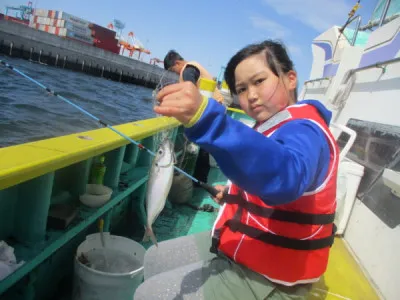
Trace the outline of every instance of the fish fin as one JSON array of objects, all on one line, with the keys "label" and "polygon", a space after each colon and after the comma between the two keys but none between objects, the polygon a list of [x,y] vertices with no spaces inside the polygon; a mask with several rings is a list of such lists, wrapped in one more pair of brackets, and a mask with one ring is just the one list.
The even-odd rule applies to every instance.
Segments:
[{"label": "fish fin", "polygon": [[145,230],[145,234],[143,240],[144,241],[148,241],[150,239],[157,248],[158,246],[158,245],[156,237],[151,227],[152,226],[147,226]]},{"label": "fish fin", "polygon": [[144,228],[146,228],[145,231],[142,241],[144,242],[148,242],[149,240],[149,235],[147,233],[147,227]]}]

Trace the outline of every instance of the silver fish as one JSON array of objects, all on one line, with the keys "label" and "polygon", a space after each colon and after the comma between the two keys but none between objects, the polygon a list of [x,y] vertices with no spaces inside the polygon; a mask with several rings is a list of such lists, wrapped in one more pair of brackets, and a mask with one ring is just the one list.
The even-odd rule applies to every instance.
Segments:
[{"label": "silver fish", "polygon": [[156,237],[152,229],[152,225],[164,207],[169,192],[172,184],[173,179],[175,158],[173,143],[168,139],[164,139],[159,148],[153,161],[148,182],[146,200],[147,222],[145,229],[145,233],[143,241],[148,241],[150,237],[152,243],[158,246]]}]

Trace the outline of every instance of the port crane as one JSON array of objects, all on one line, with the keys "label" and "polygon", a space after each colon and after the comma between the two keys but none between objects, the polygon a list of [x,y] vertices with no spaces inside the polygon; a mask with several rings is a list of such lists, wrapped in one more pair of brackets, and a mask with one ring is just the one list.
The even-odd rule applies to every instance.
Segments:
[{"label": "port crane", "polygon": [[29,0],[28,5],[20,5],[19,7],[7,6],[6,7],[5,12],[5,16],[8,16],[8,12],[11,11],[16,11],[15,16],[17,18],[24,21],[29,21],[30,17],[33,13],[33,11],[32,2],[30,1]]},{"label": "port crane", "polygon": [[114,28],[120,29],[120,33],[118,37],[120,48],[121,46],[121,55],[124,55],[125,49],[129,52],[128,56],[133,58],[134,53],[138,51],[138,59],[140,59],[141,53],[150,54],[152,53],[149,50],[145,48],[143,44],[135,35],[133,31],[128,32],[128,36],[127,40],[122,34],[122,32],[121,25],[125,26],[122,22],[117,20],[117,23],[115,19],[114,21],[114,25],[113,23],[109,23],[107,27],[112,30],[114,30]]},{"label": "port crane", "polygon": [[158,64],[156,63],[163,64],[164,62],[164,61],[158,58],[151,58],[149,63],[154,65]]},{"label": "port crane", "polygon": [[[145,49],[144,45],[137,39],[132,31],[128,33],[128,39],[125,39],[121,34],[119,37],[119,44],[121,47],[121,53],[119,54],[123,55],[125,50],[129,51],[128,57],[132,57],[136,51],[137,53],[138,51],[138,59],[140,59],[141,53],[150,54],[152,53],[147,49]],[[110,26],[111,22],[108,27],[108,28],[112,29],[114,28]]]}]

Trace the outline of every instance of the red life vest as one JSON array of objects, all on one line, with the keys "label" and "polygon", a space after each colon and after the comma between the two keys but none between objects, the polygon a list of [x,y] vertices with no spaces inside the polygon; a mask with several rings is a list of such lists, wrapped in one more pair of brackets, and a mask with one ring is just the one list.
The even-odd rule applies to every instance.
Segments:
[{"label": "red life vest", "polygon": [[295,119],[307,119],[319,126],[326,136],[330,149],[330,163],[324,182],[313,191],[306,192],[298,199],[287,204],[272,206],[267,205],[258,196],[247,193],[234,184],[231,184],[228,194],[217,218],[212,232],[213,238],[212,252],[221,252],[235,261],[279,284],[291,285],[318,281],[319,277],[325,272],[327,266],[330,247],[333,243],[335,230],[333,224],[336,206],[336,182],[339,152],[336,142],[328,127],[314,106],[306,104],[299,104],[290,106],[255,128],[267,137],[272,135],[282,125]]}]

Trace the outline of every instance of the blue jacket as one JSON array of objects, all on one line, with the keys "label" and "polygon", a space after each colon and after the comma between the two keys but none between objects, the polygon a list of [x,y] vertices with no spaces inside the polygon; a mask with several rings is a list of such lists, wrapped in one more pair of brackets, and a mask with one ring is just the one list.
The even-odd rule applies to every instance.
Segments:
[{"label": "blue jacket", "polygon": [[[330,149],[325,135],[321,129],[310,121],[301,119],[291,121],[283,125],[269,138],[244,124],[231,118],[225,113],[226,109],[210,97],[204,111],[196,123],[192,126],[185,129],[185,133],[189,139],[211,154],[215,159],[223,173],[234,183],[244,190],[259,197],[269,205],[278,205],[288,203],[297,199],[305,192],[313,190],[324,181],[329,165]],[[297,103],[306,103],[315,106],[325,121],[329,125],[332,113],[324,107],[322,103],[315,100],[305,100]]]}]

